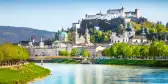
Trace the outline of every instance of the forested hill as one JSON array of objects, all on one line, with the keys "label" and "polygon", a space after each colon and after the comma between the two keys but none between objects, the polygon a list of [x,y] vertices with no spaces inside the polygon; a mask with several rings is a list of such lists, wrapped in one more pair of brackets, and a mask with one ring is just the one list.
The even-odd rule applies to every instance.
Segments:
[{"label": "forested hill", "polygon": [[55,32],[51,32],[43,30],[34,29],[25,27],[20,27],[6,26],[0,26],[0,43],[7,42],[16,43],[20,41],[27,40],[32,36],[36,36],[35,37],[36,40],[40,40],[41,37],[48,38],[46,39],[50,38],[50,39],[54,37]]}]

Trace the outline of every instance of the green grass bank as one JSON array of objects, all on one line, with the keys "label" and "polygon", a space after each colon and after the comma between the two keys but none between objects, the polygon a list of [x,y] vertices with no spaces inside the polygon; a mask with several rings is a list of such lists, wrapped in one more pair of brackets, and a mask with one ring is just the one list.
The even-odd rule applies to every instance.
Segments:
[{"label": "green grass bank", "polygon": [[168,67],[168,61],[164,60],[165,61],[161,60],[119,60],[110,59],[106,60],[96,60],[96,64],[103,64],[118,65],[131,65],[144,66],[159,67]]},{"label": "green grass bank", "polygon": [[9,68],[0,68],[0,84],[25,84],[30,81],[33,81],[35,79],[41,78],[46,76],[50,74],[50,70],[48,69],[46,69],[42,67],[38,66],[33,63],[30,63],[22,65]]}]

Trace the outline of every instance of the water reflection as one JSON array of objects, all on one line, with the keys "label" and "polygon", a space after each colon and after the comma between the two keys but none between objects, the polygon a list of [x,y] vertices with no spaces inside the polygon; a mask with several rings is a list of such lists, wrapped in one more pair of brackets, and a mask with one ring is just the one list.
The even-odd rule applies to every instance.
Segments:
[{"label": "water reflection", "polygon": [[150,84],[157,83],[168,83],[168,70],[166,69],[160,69],[144,67],[123,66],[118,66],[112,65],[114,66],[102,65],[90,65],[72,64],[53,64],[48,63],[44,64],[44,67],[48,68],[52,71],[52,75],[51,75],[47,77],[42,80],[39,80],[29,84],[136,84],[134,83],[139,84],[146,83]]}]

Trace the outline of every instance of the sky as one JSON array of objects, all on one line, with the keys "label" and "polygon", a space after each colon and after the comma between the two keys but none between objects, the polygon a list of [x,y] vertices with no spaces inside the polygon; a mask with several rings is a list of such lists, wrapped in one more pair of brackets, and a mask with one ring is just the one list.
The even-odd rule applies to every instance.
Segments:
[{"label": "sky", "polygon": [[100,11],[105,14],[108,9],[117,9],[122,7],[123,6],[124,7],[126,11],[134,11],[137,7],[140,11],[140,15],[147,18],[149,20],[153,22],[162,21],[163,25],[164,24],[168,21],[168,0],[0,0],[0,25],[5,26],[29,27],[31,28],[45,30],[52,31],[56,31],[62,29],[62,27],[65,29],[72,26],[72,23],[76,22],[81,19],[84,18],[85,14],[95,14],[100,12]]}]

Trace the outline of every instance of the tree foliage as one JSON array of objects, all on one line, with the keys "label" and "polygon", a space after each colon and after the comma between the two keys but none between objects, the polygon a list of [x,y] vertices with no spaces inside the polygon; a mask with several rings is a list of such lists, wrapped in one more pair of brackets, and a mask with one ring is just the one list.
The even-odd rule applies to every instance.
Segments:
[{"label": "tree foliage", "polygon": [[85,49],[83,49],[81,53],[82,56],[85,57],[89,57],[90,55],[90,53]]},{"label": "tree foliage", "polygon": [[70,55],[68,51],[64,50],[60,51],[59,50],[59,55],[62,56],[69,56]]},{"label": "tree foliage", "polygon": [[70,55],[73,56],[77,56],[78,54],[78,49],[76,48],[72,48],[71,53]]},{"label": "tree foliage", "polygon": [[116,43],[111,46],[112,47],[106,48],[102,51],[102,55],[104,56],[108,56],[111,55],[109,56],[117,57],[122,56],[123,58],[127,57],[125,58],[130,57],[142,57],[142,58],[146,57],[150,56],[148,57],[163,56],[168,56],[168,45],[164,44],[166,43],[162,41],[155,41],[150,45],[129,45],[125,43]]},{"label": "tree foliage", "polygon": [[27,50],[25,48],[10,44],[11,43],[3,43],[5,44],[1,44],[0,47],[0,67],[1,65],[10,64],[16,64],[16,62],[26,60],[29,58],[29,54]]}]

